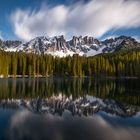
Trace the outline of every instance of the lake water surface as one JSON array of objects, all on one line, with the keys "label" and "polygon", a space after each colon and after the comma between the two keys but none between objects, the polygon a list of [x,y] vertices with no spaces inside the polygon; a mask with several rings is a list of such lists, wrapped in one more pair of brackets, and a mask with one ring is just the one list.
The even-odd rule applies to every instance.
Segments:
[{"label": "lake water surface", "polygon": [[0,79],[0,140],[60,140],[139,140],[140,138],[140,80],[132,79],[116,79],[104,79],[82,78],[20,78],[14,79]]}]

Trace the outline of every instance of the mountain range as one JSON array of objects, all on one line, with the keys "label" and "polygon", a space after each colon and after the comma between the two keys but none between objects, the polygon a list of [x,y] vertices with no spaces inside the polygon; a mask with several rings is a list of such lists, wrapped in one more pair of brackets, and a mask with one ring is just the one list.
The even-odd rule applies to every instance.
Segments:
[{"label": "mountain range", "polygon": [[103,41],[101,41],[93,37],[87,36],[81,37],[83,36],[73,36],[73,38],[67,41],[63,35],[60,36],[50,37],[40,36],[42,37],[37,37],[28,42],[22,43],[23,42],[18,40],[16,41],[7,40],[7,41],[0,40],[0,49],[7,52],[19,52],[19,51],[27,53],[45,54],[49,54],[55,56],[61,57],[72,56],[75,54],[77,54],[81,56],[94,56],[98,54],[115,52],[123,50],[140,49],[140,43],[133,38],[131,37],[125,36],[121,36],[114,38],[107,39]]}]

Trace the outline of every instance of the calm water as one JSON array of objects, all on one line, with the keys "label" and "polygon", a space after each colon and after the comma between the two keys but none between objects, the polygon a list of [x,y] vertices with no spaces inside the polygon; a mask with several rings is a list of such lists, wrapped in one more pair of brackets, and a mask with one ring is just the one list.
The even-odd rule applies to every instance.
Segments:
[{"label": "calm water", "polygon": [[133,79],[121,80],[105,79],[101,79],[83,78],[85,79],[75,78],[76,79],[68,78],[63,79],[61,78],[48,78],[30,79],[26,78],[22,79],[18,78],[19,79],[0,79],[0,140],[35,140],[39,140],[43,139],[48,140],[112,140],[139,140],[140,138],[140,80]]}]

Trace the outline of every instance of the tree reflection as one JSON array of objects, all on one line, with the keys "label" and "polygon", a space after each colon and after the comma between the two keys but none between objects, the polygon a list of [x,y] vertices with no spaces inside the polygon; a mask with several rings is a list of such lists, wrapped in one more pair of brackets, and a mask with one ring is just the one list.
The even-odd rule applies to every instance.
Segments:
[{"label": "tree reflection", "polygon": [[89,95],[95,96],[103,99],[108,98],[114,99],[124,104],[139,105],[140,105],[140,91],[139,80],[130,79],[124,80],[103,79],[83,78],[20,78],[14,79],[10,78],[12,79],[0,79],[0,99],[10,99],[15,98],[13,99],[25,98],[23,99],[30,98],[37,98],[38,96],[42,98],[50,97],[53,95],[59,95],[60,93],[68,97],[72,96],[73,99],[77,98],[82,96]]}]

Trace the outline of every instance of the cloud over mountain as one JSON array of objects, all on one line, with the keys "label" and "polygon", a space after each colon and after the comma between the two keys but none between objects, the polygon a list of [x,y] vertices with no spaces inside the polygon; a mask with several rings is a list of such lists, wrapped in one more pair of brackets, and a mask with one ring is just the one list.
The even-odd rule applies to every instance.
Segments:
[{"label": "cloud over mountain", "polygon": [[38,10],[34,10],[30,9],[26,10],[18,9],[11,14],[11,20],[13,25],[13,29],[17,37],[24,40],[29,40],[37,36],[44,35],[53,36],[62,34],[67,36],[68,37],[72,35],[91,35],[95,37],[100,37],[104,34],[113,29],[129,28],[133,28],[140,27],[140,1],[136,0],[91,0],[86,3],[82,2],[80,2],[70,5],[58,5],[54,6],[46,5],[41,8]]}]

